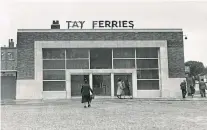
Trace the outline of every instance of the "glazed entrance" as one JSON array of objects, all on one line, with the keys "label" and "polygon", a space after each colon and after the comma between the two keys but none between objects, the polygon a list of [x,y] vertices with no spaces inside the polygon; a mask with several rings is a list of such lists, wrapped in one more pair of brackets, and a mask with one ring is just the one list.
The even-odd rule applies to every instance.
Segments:
[{"label": "glazed entrance", "polygon": [[93,90],[95,94],[95,95],[100,96],[111,96],[111,78],[110,74],[106,74],[108,75],[95,75],[91,76],[93,77]]},{"label": "glazed entrance", "polygon": [[114,74],[114,96],[117,96],[117,91],[118,85],[117,87],[118,79],[121,79],[122,80],[124,84],[128,84],[129,88],[129,92],[127,92],[131,97],[132,93],[132,74]]}]

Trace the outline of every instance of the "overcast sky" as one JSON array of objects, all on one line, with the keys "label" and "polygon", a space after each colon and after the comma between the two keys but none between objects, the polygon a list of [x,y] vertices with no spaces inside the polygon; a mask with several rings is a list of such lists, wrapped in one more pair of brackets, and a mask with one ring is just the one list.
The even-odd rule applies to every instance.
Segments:
[{"label": "overcast sky", "polygon": [[122,1],[118,3],[117,1],[109,2],[113,0],[105,0],[105,2],[90,2],[84,3],[80,0],[73,2],[70,0],[66,0],[72,2],[64,2],[64,0],[51,0],[48,2],[46,2],[50,0],[35,0],[35,2],[24,2],[27,0],[18,0],[15,2],[11,0],[7,0],[0,3],[0,23],[1,35],[0,42],[1,46],[8,44],[8,39],[12,37],[16,43],[17,36],[16,38],[17,29],[49,29],[52,22],[52,20],[59,20],[61,25],[62,30],[67,28],[66,20],[82,20],[87,22],[83,28],[91,28],[91,21],[96,20],[134,20],[134,28],[182,28],[185,35],[187,35],[188,39],[184,41],[185,61],[191,60],[202,61],[207,67],[207,1],[196,2],[183,0],[182,1],[174,0],[161,0],[154,2],[150,0],[135,2],[131,0]]}]

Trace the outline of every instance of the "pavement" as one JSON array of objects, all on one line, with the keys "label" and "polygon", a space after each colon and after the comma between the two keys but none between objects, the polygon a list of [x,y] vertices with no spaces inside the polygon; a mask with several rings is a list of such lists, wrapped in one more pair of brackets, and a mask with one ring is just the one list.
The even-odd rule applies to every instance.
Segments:
[{"label": "pavement", "polygon": [[[25,104],[23,105],[29,104],[27,105],[34,104],[32,105],[37,104],[46,104],[51,103],[49,104],[53,103],[60,104],[64,103],[63,104],[68,102],[69,101],[73,101],[80,100],[80,98],[76,98],[72,99],[45,99],[47,100],[41,99],[36,99],[26,100],[28,99],[22,100],[24,99],[20,100],[1,100],[1,105],[18,105],[23,104],[21,105]],[[187,96],[185,99],[181,98],[135,98],[131,100],[142,101],[207,101],[207,98],[201,98],[200,95],[196,95],[192,98],[191,96]],[[104,101],[108,100],[113,101],[118,99],[116,98],[104,98],[94,97],[99,100],[104,100]],[[123,100],[127,100],[125,99],[120,99]]]},{"label": "pavement", "polygon": [[193,98],[188,97],[187,99],[162,99],[164,98],[156,99],[101,99],[97,98],[93,100],[92,107],[88,108],[83,108],[83,104],[80,103],[80,99],[60,100],[24,100],[6,101],[2,102],[1,109],[1,126],[2,130],[83,130],[81,129],[90,130],[207,130],[207,98]]}]

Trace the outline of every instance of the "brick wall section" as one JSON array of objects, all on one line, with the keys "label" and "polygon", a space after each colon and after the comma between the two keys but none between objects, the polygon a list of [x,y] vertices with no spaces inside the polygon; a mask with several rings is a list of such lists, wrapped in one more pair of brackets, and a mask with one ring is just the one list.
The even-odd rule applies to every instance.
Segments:
[{"label": "brick wall section", "polygon": [[184,59],[183,38],[183,33],[181,32],[18,32],[17,35],[18,61],[17,63],[18,79],[34,79],[34,41],[87,41],[94,40],[101,41],[108,40],[112,41],[123,40],[167,40],[168,48],[168,55],[169,77],[172,78],[183,78],[184,76]]}]

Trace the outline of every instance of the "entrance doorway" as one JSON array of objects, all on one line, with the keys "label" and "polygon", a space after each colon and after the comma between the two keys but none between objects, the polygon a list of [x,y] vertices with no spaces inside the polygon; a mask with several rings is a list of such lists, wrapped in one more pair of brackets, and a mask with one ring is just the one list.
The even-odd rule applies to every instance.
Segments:
[{"label": "entrance doorway", "polygon": [[16,99],[16,77],[14,76],[1,76],[1,100],[10,99]]},{"label": "entrance doorway", "polygon": [[93,75],[93,90],[95,95],[100,96],[111,96],[111,78],[110,74],[102,75],[100,75],[96,74],[98,75]]},{"label": "entrance doorway", "polygon": [[114,96],[117,96],[117,86],[118,88],[117,83],[119,78],[120,79],[125,82],[128,82],[129,83],[130,95],[132,95],[132,74],[114,74]]},{"label": "entrance doorway", "polygon": [[81,88],[84,83],[84,80],[87,80],[89,83],[89,75],[71,75],[71,96],[81,96]]}]

